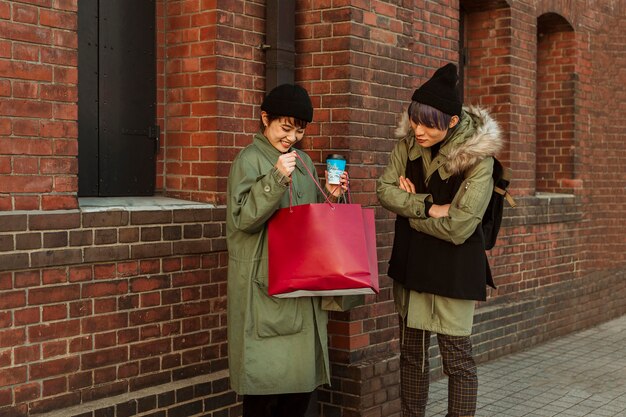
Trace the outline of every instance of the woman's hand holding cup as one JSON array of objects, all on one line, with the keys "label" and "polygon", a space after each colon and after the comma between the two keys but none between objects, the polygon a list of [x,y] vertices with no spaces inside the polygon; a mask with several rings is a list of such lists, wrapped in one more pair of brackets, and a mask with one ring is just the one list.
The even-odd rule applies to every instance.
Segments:
[{"label": "woman's hand holding cup", "polygon": [[346,159],[344,156],[337,154],[331,154],[326,159],[327,168],[325,172],[326,186],[326,190],[335,197],[339,197],[344,192],[348,190],[348,176],[346,170]]},{"label": "woman's hand holding cup", "polygon": [[349,178],[347,171],[343,171],[339,178],[339,184],[331,184],[328,179],[328,170],[325,170],[325,187],[327,191],[335,197],[338,197],[348,190]]}]

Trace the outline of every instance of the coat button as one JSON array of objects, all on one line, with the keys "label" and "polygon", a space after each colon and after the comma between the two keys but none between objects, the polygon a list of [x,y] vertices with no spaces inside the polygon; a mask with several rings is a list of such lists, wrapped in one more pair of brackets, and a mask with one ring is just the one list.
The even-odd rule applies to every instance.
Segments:
[{"label": "coat button", "polygon": [[267,184],[264,188],[265,193],[266,192],[270,192],[271,191],[271,187],[268,185]]}]

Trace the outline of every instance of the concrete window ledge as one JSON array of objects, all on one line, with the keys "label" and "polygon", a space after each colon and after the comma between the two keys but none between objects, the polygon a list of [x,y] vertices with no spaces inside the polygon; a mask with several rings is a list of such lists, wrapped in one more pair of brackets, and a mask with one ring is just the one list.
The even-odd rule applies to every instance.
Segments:
[{"label": "concrete window ledge", "polygon": [[188,209],[206,209],[217,208],[214,204],[196,202],[160,196],[151,196],[147,197],[82,197],[78,199],[79,203],[79,207],[82,212],[96,212],[116,210],[135,211],[167,210]]}]

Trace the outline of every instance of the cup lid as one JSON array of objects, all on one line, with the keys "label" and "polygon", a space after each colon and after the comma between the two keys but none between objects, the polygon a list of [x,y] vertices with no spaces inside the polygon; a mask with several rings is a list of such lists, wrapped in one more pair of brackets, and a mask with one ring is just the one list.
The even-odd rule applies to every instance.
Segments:
[{"label": "cup lid", "polygon": [[333,159],[343,160],[347,159],[343,156],[339,154],[331,154],[327,156],[326,160]]}]

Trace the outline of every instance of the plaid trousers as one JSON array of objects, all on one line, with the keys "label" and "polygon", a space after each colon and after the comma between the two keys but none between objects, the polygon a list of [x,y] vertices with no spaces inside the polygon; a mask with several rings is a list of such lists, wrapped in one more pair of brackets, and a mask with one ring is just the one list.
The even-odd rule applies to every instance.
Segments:
[{"label": "plaid trousers", "polygon": [[[437,339],[443,363],[443,371],[449,377],[448,388],[448,417],[474,416],[476,409],[478,381],[476,364],[472,356],[472,346],[469,336],[452,336],[437,334]],[[401,381],[401,399],[402,417],[424,417],[428,397],[429,383],[429,361],[428,352],[430,341],[430,331],[405,327],[401,318],[400,322],[403,327],[401,331],[402,336],[400,365]]]}]

